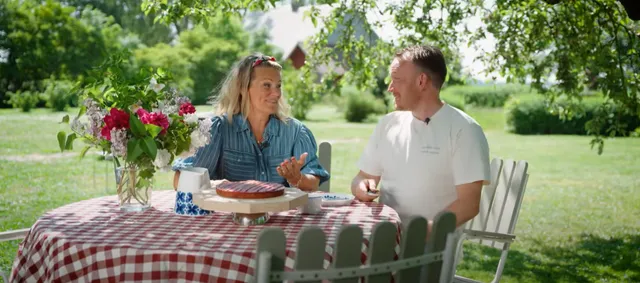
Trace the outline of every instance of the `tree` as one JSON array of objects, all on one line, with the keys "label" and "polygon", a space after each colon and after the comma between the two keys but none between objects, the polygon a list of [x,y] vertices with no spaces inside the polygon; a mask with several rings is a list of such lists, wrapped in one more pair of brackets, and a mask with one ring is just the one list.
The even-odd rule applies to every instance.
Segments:
[{"label": "tree", "polygon": [[89,9],[85,9],[74,16],[74,8],[62,5],[58,2],[50,0],[40,4],[35,1],[4,1],[0,8],[0,51],[5,51],[7,55],[5,60],[0,60],[0,106],[4,101],[6,92],[17,92],[21,90],[29,90],[42,91],[44,86],[38,86],[39,82],[51,77],[62,78],[79,78],[90,68],[101,62],[109,52],[119,45],[117,38],[121,33],[120,27],[114,24],[112,18],[106,16],[101,12]]},{"label": "tree", "polygon": [[[88,7],[99,10],[105,14],[113,17],[115,23],[121,26],[123,30],[139,36],[141,41],[148,46],[152,46],[158,43],[169,43],[174,37],[170,27],[166,25],[154,23],[155,14],[144,15],[141,6],[142,0],[65,0],[64,3],[69,6],[76,7],[76,11],[81,11]],[[186,25],[187,18],[171,23],[178,31],[183,30],[179,27]]]},{"label": "tree", "polygon": [[[308,15],[314,23],[323,22],[320,32],[313,38],[308,63],[313,67],[333,60],[343,64],[350,70],[343,78],[361,88],[376,84],[377,70],[386,66],[390,60],[394,49],[404,45],[429,43],[439,46],[448,58],[459,51],[455,48],[467,40],[471,45],[490,35],[496,39],[495,49],[481,58],[488,67],[487,72],[497,71],[511,81],[532,81],[533,86],[548,97],[550,102],[562,97],[572,100],[580,99],[586,85],[592,85],[606,97],[601,117],[595,117],[588,125],[588,130],[594,137],[591,145],[597,145],[601,154],[604,143],[602,136],[624,131],[622,127],[601,128],[614,107],[640,116],[640,99],[639,95],[640,75],[637,71],[640,61],[640,30],[626,12],[633,11],[631,1],[622,1],[625,6],[615,0],[586,0],[580,1],[558,0],[495,0],[493,5],[487,8],[483,0],[458,1],[414,0],[395,2],[384,7],[374,0],[351,1],[347,0],[328,1],[334,8],[328,17],[320,16],[320,9],[311,9]],[[198,20],[204,20],[203,15],[221,13],[242,13],[248,10],[266,9],[275,6],[275,1],[243,1],[223,0],[212,2],[181,0],[143,0],[143,11],[157,13],[159,21],[171,22],[178,18],[188,16]],[[367,19],[366,14],[371,11],[392,18],[392,22],[401,35],[398,40],[388,43],[378,41],[374,49],[367,43],[367,39],[352,37],[353,31],[350,26],[340,31],[344,35],[333,48],[344,54],[355,54],[339,59],[334,51],[326,47],[329,36],[334,35],[337,28],[336,23],[351,19]],[[479,15],[487,28],[477,28],[472,32],[463,20]],[[594,86],[584,71],[596,72],[601,79]],[[576,110],[571,108],[558,111],[560,115],[570,118]],[[382,23],[374,20],[364,22],[364,27],[369,30]],[[635,19],[636,14],[629,12]],[[617,126],[625,122],[618,121]]]}]

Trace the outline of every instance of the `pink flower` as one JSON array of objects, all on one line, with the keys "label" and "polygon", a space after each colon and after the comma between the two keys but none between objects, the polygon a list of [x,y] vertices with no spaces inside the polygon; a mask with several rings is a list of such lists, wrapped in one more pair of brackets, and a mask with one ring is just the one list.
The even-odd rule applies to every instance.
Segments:
[{"label": "pink flower", "polygon": [[144,125],[145,124],[151,124],[156,125],[162,128],[163,130],[159,133],[161,134],[165,134],[170,124],[167,116],[162,113],[154,112],[148,112],[144,109],[143,108],[139,108],[136,113]]},{"label": "pink flower", "polygon": [[114,108],[110,108],[110,113],[104,117],[105,126],[101,129],[101,135],[110,141],[111,139],[111,129],[129,129],[129,114],[125,111]]},{"label": "pink flower", "polygon": [[196,112],[196,110],[194,106],[190,103],[188,102],[184,102],[186,103],[181,104],[179,110],[179,115],[182,116],[186,114],[192,114]]}]

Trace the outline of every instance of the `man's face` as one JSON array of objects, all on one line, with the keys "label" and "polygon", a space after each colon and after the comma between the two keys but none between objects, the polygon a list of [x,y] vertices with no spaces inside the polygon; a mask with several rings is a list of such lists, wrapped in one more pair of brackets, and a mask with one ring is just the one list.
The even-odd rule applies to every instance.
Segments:
[{"label": "man's face", "polygon": [[409,61],[403,60],[399,58],[395,58],[390,66],[391,80],[388,91],[392,93],[395,99],[395,106],[396,110],[412,110],[419,99],[419,73],[417,67]]}]

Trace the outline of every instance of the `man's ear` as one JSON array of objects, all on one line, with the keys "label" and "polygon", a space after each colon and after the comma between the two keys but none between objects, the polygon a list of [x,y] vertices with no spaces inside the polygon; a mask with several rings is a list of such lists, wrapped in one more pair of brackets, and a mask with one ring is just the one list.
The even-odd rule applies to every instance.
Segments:
[{"label": "man's ear", "polygon": [[422,72],[419,76],[418,78],[419,88],[422,90],[426,89],[428,84],[429,82],[430,84],[430,78],[426,73]]}]

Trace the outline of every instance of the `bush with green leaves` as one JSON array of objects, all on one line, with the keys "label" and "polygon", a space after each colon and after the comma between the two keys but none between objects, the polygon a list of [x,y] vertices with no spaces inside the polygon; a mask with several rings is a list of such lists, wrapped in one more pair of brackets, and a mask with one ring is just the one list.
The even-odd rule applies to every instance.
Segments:
[{"label": "bush with green leaves", "polygon": [[[561,99],[551,103],[541,95],[519,95],[508,101],[505,107],[507,131],[522,135],[543,134],[566,134],[577,135],[598,134],[603,135],[620,122],[624,129],[618,129],[612,132],[616,137],[625,132],[632,132],[640,126],[640,116],[622,112],[619,107],[609,104],[603,104],[603,98],[597,95],[585,96],[579,101],[570,101],[566,99]],[[609,111],[614,114],[605,119],[599,118],[602,111]],[[603,109],[603,105],[607,105],[612,108]],[[565,117],[558,113],[568,113]]]},{"label": "bush with green leaves", "polygon": [[499,107],[503,107],[507,100],[515,94],[531,92],[529,87],[521,85],[512,85],[479,85],[457,86],[453,86],[443,89],[442,96],[454,101],[451,104],[455,106],[463,104],[468,106],[485,107],[489,107],[494,108]]},{"label": "bush with green leaves", "polygon": [[45,90],[42,95],[46,102],[46,107],[51,108],[55,111],[63,111],[69,106],[74,107],[78,106],[78,97],[77,93],[73,91],[73,84],[71,81],[63,80],[46,80],[42,83],[45,85]]},{"label": "bush with green leaves", "polygon": [[460,96],[454,95],[449,92],[445,92],[441,93],[441,99],[447,103],[448,104],[454,107],[464,111],[465,107],[464,98]]},{"label": "bush with green leaves", "polygon": [[383,114],[388,111],[387,107],[383,101],[377,98],[369,92],[359,92],[352,88],[345,88],[343,91],[343,95],[346,99],[345,119],[350,122],[362,122],[367,119],[370,115]]},{"label": "bush with green leaves", "polygon": [[14,108],[20,108],[24,112],[28,112],[32,109],[35,108],[41,99],[41,94],[37,92],[28,90],[23,90],[25,91],[9,92],[7,93],[10,98],[7,102]]}]

